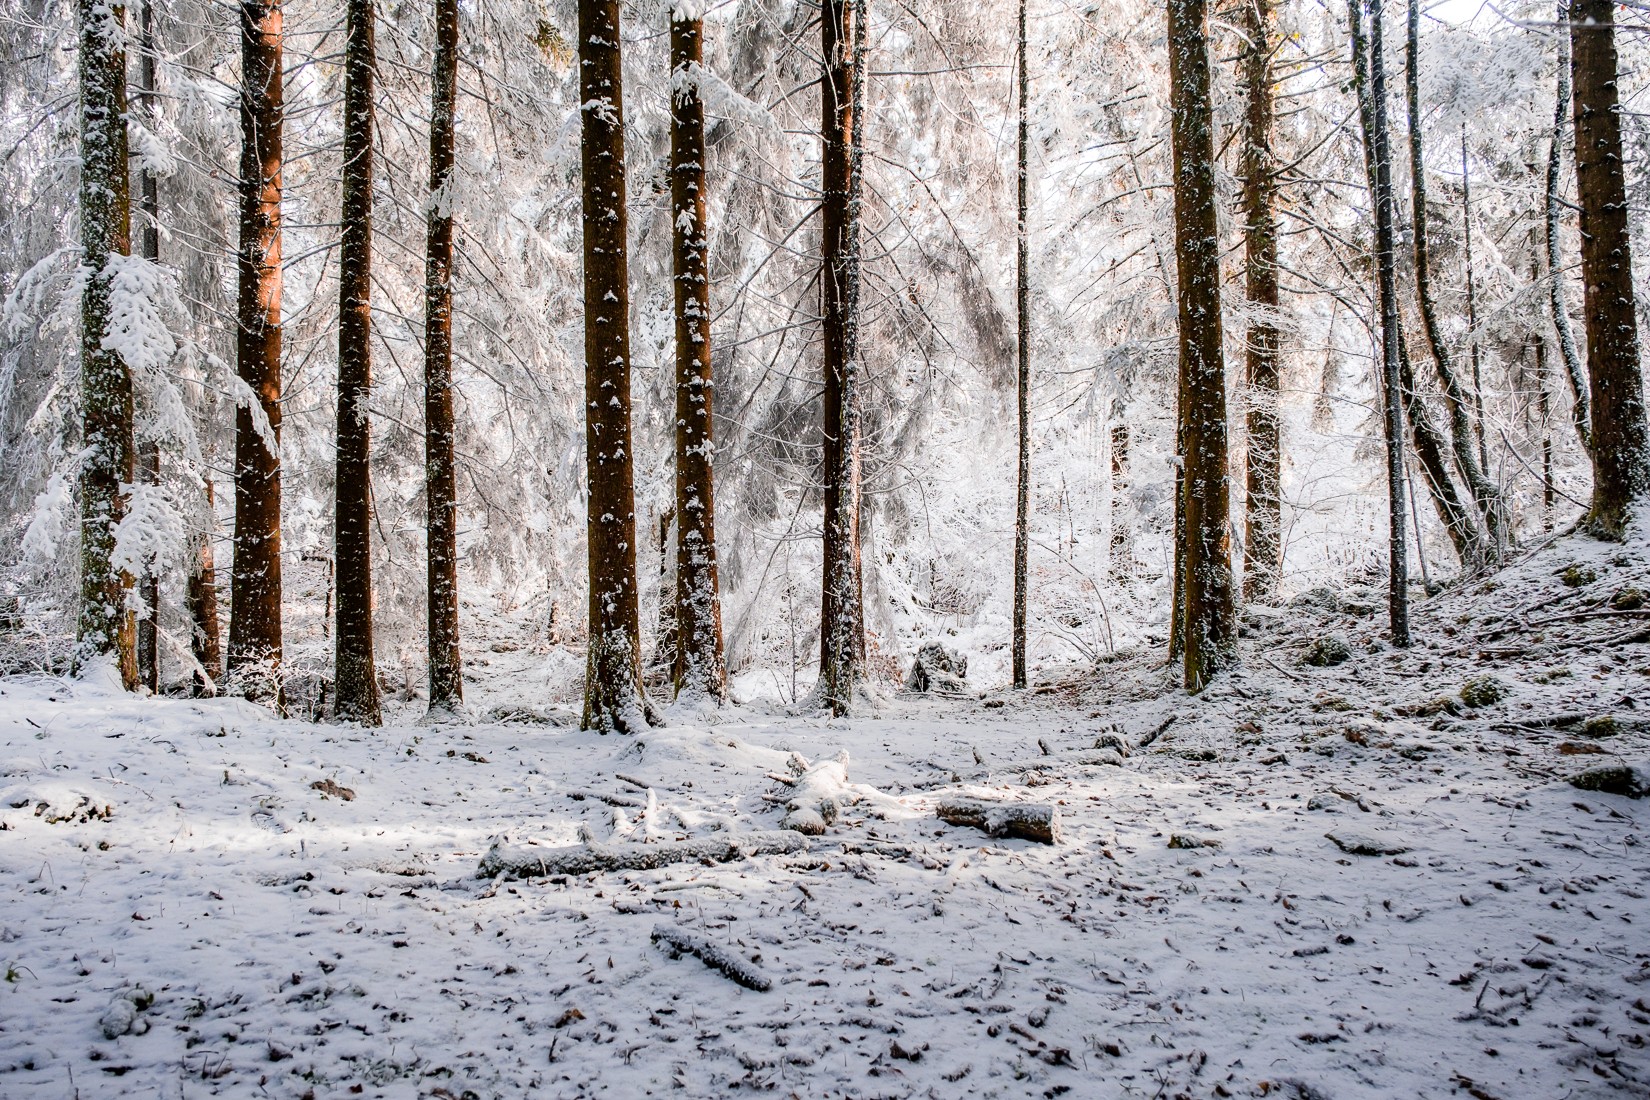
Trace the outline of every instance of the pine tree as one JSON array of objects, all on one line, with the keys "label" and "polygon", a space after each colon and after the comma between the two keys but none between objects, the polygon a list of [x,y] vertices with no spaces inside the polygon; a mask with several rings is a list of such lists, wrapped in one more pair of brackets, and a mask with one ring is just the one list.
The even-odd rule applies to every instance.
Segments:
[{"label": "pine tree", "polygon": [[1176,244],[1178,264],[1178,320],[1180,359],[1179,415],[1185,525],[1184,567],[1182,571],[1184,675],[1186,689],[1197,693],[1236,655],[1236,621],[1229,528],[1230,487],[1221,314],[1219,256],[1206,3],[1202,0],[1168,0],[1168,34]]},{"label": "pine tree", "polygon": [[236,413],[235,508],[228,670],[250,697],[279,699],[277,675],[282,658],[281,507],[280,433],[282,416],[281,329],[282,260],[281,203],[283,123],[282,10],[279,0],[243,0],[241,7],[242,48],[241,129],[237,329],[237,364],[240,377],[256,398],[262,417],[243,405]]},{"label": "pine tree", "polygon": [[1397,297],[1394,216],[1382,35],[1381,0],[1374,5],[1367,45],[1363,29],[1363,0],[1348,0],[1356,91],[1365,152],[1365,165],[1375,217],[1375,255],[1380,322],[1383,406],[1388,475],[1389,629],[1393,645],[1406,648],[1410,643],[1408,603],[1408,560],[1405,511],[1404,398],[1413,388],[1407,374]]},{"label": "pine tree", "polygon": [[375,726],[382,722],[373,650],[371,555],[370,426],[368,405],[371,389],[371,256],[375,42],[373,0],[349,0],[346,10],[342,215],[335,497],[334,563],[337,589],[335,639],[335,713],[338,718]]},{"label": "pine tree", "polygon": [[1244,557],[1244,599],[1264,603],[1276,597],[1282,562],[1281,527],[1281,445],[1279,415],[1278,240],[1276,217],[1277,166],[1273,150],[1274,110],[1271,61],[1276,43],[1271,0],[1242,0],[1238,26],[1243,37],[1242,78],[1246,94],[1242,157],[1246,292],[1252,314],[1246,344],[1247,418],[1247,491]]},{"label": "pine tree", "polygon": [[821,86],[822,167],[821,172],[823,241],[821,275],[823,353],[823,568],[819,702],[839,715],[848,712],[865,676],[865,642],[859,536],[861,422],[857,328],[859,240],[858,177],[860,171],[858,119],[863,10],[854,0],[823,0],[821,22],[824,71]]},{"label": "pine tree", "polygon": [[111,292],[119,258],[130,253],[130,190],[127,157],[124,9],[93,0],[81,0],[79,8],[81,127],[81,263],[86,275],[82,297],[81,375],[82,449],[79,482],[81,517],[81,583],[76,666],[98,659],[113,659],[128,690],[138,686],[134,620],[125,600],[133,578],[115,565],[116,530],[128,507],[127,488],[133,478],[133,389],[130,371],[119,351],[104,345],[111,321]]},{"label": "pine tree", "polygon": [[633,449],[632,445],[625,159],[619,0],[578,0],[578,42],[582,128],[587,520],[590,619],[583,726],[605,732],[641,732],[653,718],[641,682]]},{"label": "pine tree", "polygon": [[1640,367],[1628,221],[1613,12],[1611,0],[1576,0],[1571,7],[1572,71],[1576,136],[1575,153],[1578,202],[1580,212],[1588,371],[1590,380],[1594,492],[1585,525],[1596,537],[1618,541],[1625,538],[1632,511],[1650,494],[1650,429],[1647,425],[1643,377]]},{"label": "pine tree", "polygon": [[425,458],[427,582],[427,642],[430,713],[449,713],[462,706],[463,682],[459,625],[456,476],[454,465],[455,430],[452,385],[452,277],[454,246],[455,126],[458,57],[460,45],[458,0],[435,0],[436,45],[432,73],[429,199],[425,284]]},{"label": "pine tree", "polygon": [[1029,276],[1030,253],[1028,228],[1029,76],[1027,68],[1027,0],[1020,0],[1018,10],[1017,70],[1018,76],[1017,217],[1016,224],[1017,252],[1017,408],[1018,430],[1012,650],[1013,688],[1024,689],[1028,683],[1026,648],[1028,604],[1030,472],[1030,299]]},{"label": "pine tree", "polygon": [[674,686],[678,697],[726,701],[727,694],[714,522],[714,392],[711,347],[711,319],[706,208],[705,111],[699,88],[703,62],[703,21],[696,9],[679,4],[671,10],[671,37],[673,265],[676,324],[676,419],[675,442],[677,552],[676,569]]}]

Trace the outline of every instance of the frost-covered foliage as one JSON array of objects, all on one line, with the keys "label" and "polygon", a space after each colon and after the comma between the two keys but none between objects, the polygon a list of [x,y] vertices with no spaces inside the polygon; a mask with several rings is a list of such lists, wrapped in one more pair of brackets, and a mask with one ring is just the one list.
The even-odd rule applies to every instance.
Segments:
[{"label": "frost-covered foliage", "polygon": [[[870,2],[865,299],[867,620],[884,673],[934,636],[969,653],[980,685],[1006,677],[1014,500],[1014,0]],[[806,694],[816,661],[819,588],[818,103],[816,6],[803,0],[638,0],[624,9],[639,553],[648,647],[668,592],[673,396],[666,22],[672,12],[706,19],[706,60],[693,77],[707,105],[720,557],[729,660],[737,693]],[[1032,0],[1032,659],[1045,667],[1157,643],[1166,625],[1173,511],[1174,269],[1163,8],[1147,1],[1072,5]],[[501,614],[546,655],[548,692],[573,694],[585,626],[579,157],[572,0],[480,0],[462,5],[457,171],[441,202],[458,220],[453,337],[465,615]],[[159,117],[132,120],[134,164],[160,176],[161,263],[122,262],[117,340],[139,378],[138,435],[162,446],[163,486],[141,496],[125,551],[133,562],[163,561],[162,627],[181,632],[185,543],[230,531],[233,411],[249,397],[234,375],[235,179],[239,156],[237,11],[200,0],[157,0]],[[1457,354],[1478,348],[1492,474],[1505,488],[1523,535],[1542,530],[1541,451],[1552,440],[1561,520],[1589,488],[1551,351],[1542,403],[1534,344],[1551,339],[1538,235],[1556,53],[1548,3],[1518,2],[1462,25],[1425,20],[1422,79],[1440,316]],[[1362,154],[1350,101],[1343,7],[1283,4],[1276,61],[1282,191],[1285,593],[1384,568]],[[0,583],[29,599],[45,632],[71,604],[78,409],[74,7],[63,0],[0,0],[0,455]],[[284,515],[289,659],[324,673],[331,548],[342,24],[336,5],[296,0],[286,6]],[[380,668],[416,693],[423,672],[422,326],[432,12],[418,5],[380,10],[374,291],[374,536]],[[1244,330],[1236,169],[1242,106],[1233,30],[1217,20],[1214,47],[1232,409],[1241,410]],[[1476,328],[1466,324],[1462,151],[1471,174]],[[1635,218],[1644,218],[1650,129],[1628,114]],[[1448,543],[1423,501],[1418,513],[1429,572],[1451,573]],[[1636,104],[1645,35],[1621,34],[1625,101]],[[1392,72],[1403,68],[1398,22],[1387,33]]]}]

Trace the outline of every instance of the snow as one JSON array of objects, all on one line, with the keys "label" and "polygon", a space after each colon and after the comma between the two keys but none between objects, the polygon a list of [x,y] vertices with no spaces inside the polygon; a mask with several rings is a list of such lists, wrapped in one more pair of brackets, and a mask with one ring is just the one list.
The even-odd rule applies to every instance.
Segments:
[{"label": "snow", "polygon": [[[1253,620],[1243,666],[1190,699],[1151,653],[1016,696],[887,699],[874,716],[833,719],[746,706],[630,737],[579,732],[565,711],[514,722],[507,704],[543,690],[544,668],[501,661],[467,688],[477,724],[419,725],[421,703],[397,702],[383,731],[279,720],[245,701],[133,697],[108,680],[0,679],[0,961],[9,977],[0,1018],[0,1094],[149,1096],[728,1095],[749,1088],[809,1096],[1450,1096],[1470,1088],[1492,1097],[1641,1095],[1650,1077],[1648,800],[1570,787],[1569,777],[1609,764],[1645,772],[1650,732],[1633,714],[1650,670],[1646,643],[1601,644],[1623,628],[1615,619],[1550,620],[1608,594],[1644,572],[1644,551],[1568,539],[1498,576],[1417,604],[1415,651],[1380,649],[1375,615],[1308,606]],[[836,821],[765,854],[494,880],[477,875],[494,842],[531,851],[639,852],[773,835],[794,757],[835,805]],[[1050,846],[946,826],[934,811],[958,797],[1057,805],[1063,843]],[[1515,688],[1484,708],[1427,708],[1489,671]],[[1330,669],[1299,663],[1313,636],[1329,629],[1348,639],[1354,657]],[[1599,726],[1543,727],[1554,715],[1606,712],[1619,721]],[[1496,631],[1519,617],[1542,622],[1540,641]],[[1595,579],[1572,589],[1559,576],[1574,561]],[[1342,848],[1359,838],[1391,853],[1355,856]]]}]

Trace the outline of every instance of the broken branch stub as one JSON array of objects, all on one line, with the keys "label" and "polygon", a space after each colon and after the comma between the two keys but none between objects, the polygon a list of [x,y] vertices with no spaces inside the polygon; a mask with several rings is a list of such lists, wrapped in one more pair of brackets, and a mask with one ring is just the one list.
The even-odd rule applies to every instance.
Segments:
[{"label": "broken branch stub", "polygon": [[1053,804],[1001,803],[970,799],[954,799],[940,803],[936,808],[936,816],[950,825],[974,827],[994,837],[1008,836],[1051,845],[1061,843],[1062,839],[1058,810]]}]

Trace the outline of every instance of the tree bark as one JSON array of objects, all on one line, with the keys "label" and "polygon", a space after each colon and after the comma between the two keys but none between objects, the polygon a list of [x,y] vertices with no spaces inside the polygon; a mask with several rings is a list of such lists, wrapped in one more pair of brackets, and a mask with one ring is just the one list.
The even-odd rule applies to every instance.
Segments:
[{"label": "tree bark", "polygon": [[1479,425],[1472,418],[1470,400],[1439,328],[1432,288],[1423,139],[1418,84],[1420,0],[1408,0],[1405,89],[1408,114],[1417,303],[1426,340],[1442,384],[1449,421],[1449,437],[1455,461],[1482,517],[1487,539],[1482,538],[1476,523],[1473,528],[1474,560],[1487,565],[1498,560],[1509,536],[1509,526],[1497,487],[1490,481],[1480,461]]},{"label": "tree bark", "polygon": [[236,414],[235,505],[228,670],[250,697],[278,701],[282,638],[280,427],[282,394],[281,353],[282,240],[280,203],[284,113],[282,79],[282,9],[279,0],[243,0],[241,7],[242,54],[240,191],[237,326],[237,364],[239,376],[255,396],[272,435],[266,441],[250,408],[239,407]]},{"label": "tree bark", "polygon": [[626,189],[619,0],[579,0],[578,13],[582,131],[587,513],[589,628],[584,727],[605,732],[642,732],[653,718],[641,682],[631,407]]},{"label": "tree bark", "polygon": [[83,450],[79,478],[81,517],[81,584],[75,665],[79,668],[94,660],[113,659],[127,690],[138,685],[134,619],[125,602],[133,578],[114,564],[117,527],[128,509],[127,488],[133,478],[133,389],[129,368],[117,350],[103,346],[111,322],[111,290],[120,257],[130,253],[130,193],[127,154],[124,8],[90,0],[79,0],[79,24],[82,171],[80,187],[82,264],[86,277],[82,298],[81,366]]},{"label": "tree bark", "polygon": [[460,43],[458,0],[436,0],[436,46],[433,64],[430,145],[430,195],[428,212],[425,297],[425,436],[427,588],[427,648],[430,713],[450,713],[462,707],[463,682],[459,635],[457,522],[458,516],[454,459],[455,433],[452,386],[452,286],[455,184],[454,173],[457,72]]},{"label": "tree bark", "polygon": [[216,694],[220,689],[223,676],[214,546],[212,539],[215,522],[215,502],[213,482],[208,477],[205,483],[205,509],[207,528],[199,534],[187,582],[185,600],[192,627],[191,650],[202,671],[195,677],[195,694],[200,695]]},{"label": "tree bark", "polygon": [[822,194],[823,464],[823,570],[819,701],[838,715],[847,713],[864,678],[865,649],[859,533],[860,491],[860,423],[857,333],[857,274],[859,230],[857,180],[860,35],[863,31],[861,6],[853,0],[822,0]]},{"label": "tree bark", "polygon": [[[140,582],[139,593],[147,614],[137,622],[137,660],[140,682],[152,693],[159,692],[159,575],[154,563],[149,562]],[[140,14],[139,41],[139,105],[146,124],[152,129],[156,119],[156,46],[153,16],[154,0],[144,0]],[[159,212],[158,179],[146,164],[140,174],[140,206],[143,218],[140,240],[141,255],[153,264],[159,261]],[[158,487],[160,480],[160,457],[158,442],[152,436],[139,441],[137,456],[138,473],[147,484]]]},{"label": "tree bark", "polygon": [[1576,140],[1575,157],[1580,213],[1587,352],[1591,399],[1594,482],[1593,497],[1584,526],[1598,538],[1619,541],[1625,539],[1632,511],[1650,492],[1650,429],[1647,425],[1642,372],[1640,368],[1628,224],[1612,2],[1608,0],[1579,0],[1572,4],[1572,70]]},{"label": "tree bark", "polygon": [[1028,219],[1029,77],[1027,66],[1027,0],[1020,0],[1018,12],[1018,120],[1017,251],[1017,401],[1018,435],[1012,643],[1012,666],[1013,688],[1022,689],[1028,685],[1027,656],[1030,476],[1030,311]]},{"label": "tree bark", "polygon": [[1181,456],[1184,470],[1185,560],[1182,579],[1184,610],[1184,681],[1188,691],[1199,692],[1236,654],[1236,617],[1230,542],[1230,484],[1211,98],[1205,0],[1168,0],[1168,31],[1178,282]]},{"label": "tree bark", "polygon": [[1282,563],[1281,528],[1281,447],[1279,413],[1279,332],[1276,320],[1280,299],[1276,214],[1276,162],[1273,150],[1274,107],[1270,61],[1275,44],[1272,0],[1244,0],[1239,9],[1239,26],[1244,39],[1243,76],[1247,98],[1242,151],[1243,205],[1245,224],[1246,290],[1253,316],[1249,325],[1246,350],[1247,406],[1247,483],[1244,600],[1265,603],[1276,598]]},{"label": "tree bark", "polygon": [[334,556],[337,585],[335,640],[335,718],[374,726],[382,724],[373,650],[371,556],[370,427],[368,406],[371,389],[371,253],[375,47],[373,0],[348,0],[346,15],[342,212],[336,456]]},{"label": "tree bark", "polygon": [[1559,350],[1572,398],[1572,419],[1582,447],[1591,456],[1592,445],[1589,386],[1574,335],[1563,285],[1560,234],[1561,203],[1560,188],[1563,139],[1571,108],[1571,65],[1570,36],[1568,32],[1570,0],[1558,0],[1556,17],[1561,31],[1557,36],[1558,52],[1554,118],[1547,164],[1545,220],[1545,244],[1549,281],[1549,301]]},{"label": "tree bark", "polygon": [[1404,401],[1411,390],[1404,378],[1394,244],[1394,212],[1388,132],[1380,2],[1375,5],[1367,47],[1363,29],[1362,0],[1349,0],[1355,83],[1364,138],[1365,162],[1376,217],[1375,246],[1381,330],[1384,430],[1386,442],[1389,501],[1389,631],[1394,646],[1407,647],[1410,643],[1408,604],[1408,560],[1404,510],[1405,461],[1403,439]]},{"label": "tree bark", "polygon": [[696,12],[671,12],[672,116],[671,168],[676,345],[676,561],[674,686],[677,697],[726,702],[727,692],[714,520],[714,395],[706,201],[705,112],[698,83],[703,70],[703,21]]}]

